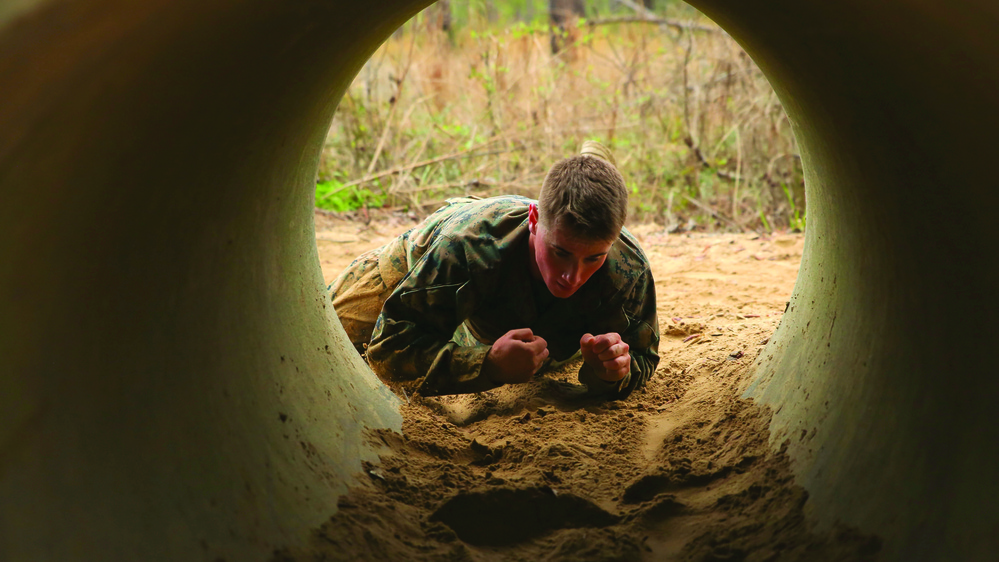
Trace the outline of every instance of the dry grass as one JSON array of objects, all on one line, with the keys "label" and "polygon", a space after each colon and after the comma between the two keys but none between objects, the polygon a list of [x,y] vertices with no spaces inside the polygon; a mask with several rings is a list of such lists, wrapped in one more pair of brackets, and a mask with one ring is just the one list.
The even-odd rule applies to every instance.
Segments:
[{"label": "dry grass", "polygon": [[535,197],[545,173],[555,160],[575,153],[584,139],[599,139],[611,148],[631,190],[632,220],[654,220],[669,226],[764,230],[803,227],[804,196],[798,151],[785,115],[770,85],[745,52],[707,19],[688,29],[642,23],[586,24],[568,31],[575,44],[553,56],[547,26],[518,25],[445,34],[424,25],[418,17],[383,45],[362,70],[340,104],[323,153],[317,196],[320,206],[340,208],[362,204],[430,211],[446,197],[464,194],[487,195],[512,192]]}]

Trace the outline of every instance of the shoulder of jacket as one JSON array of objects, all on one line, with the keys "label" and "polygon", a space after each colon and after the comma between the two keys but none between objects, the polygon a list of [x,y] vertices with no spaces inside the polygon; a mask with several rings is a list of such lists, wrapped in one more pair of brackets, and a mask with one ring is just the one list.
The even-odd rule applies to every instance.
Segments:
[{"label": "shoulder of jacket", "polygon": [[440,234],[455,242],[462,243],[472,241],[477,245],[487,245],[505,242],[509,235],[519,227],[526,219],[528,206],[533,200],[518,196],[500,196],[476,200],[463,199],[456,203],[457,206],[442,226]]},{"label": "shoulder of jacket", "polygon": [[502,196],[476,200],[465,198],[456,199],[440,211],[443,218],[435,229],[428,249],[434,256],[427,258],[433,262],[459,264],[471,273],[476,272],[480,273],[492,271],[509,258],[509,251],[521,239],[526,229],[527,207],[531,200],[517,196]]},{"label": "shoulder of jacket", "polygon": [[651,267],[648,259],[636,238],[627,230],[623,228],[620,235],[613,245],[608,257],[608,272],[613,280],[620,282],[615,285],[622,286],[633,284],[640,277],[650,271]]}]

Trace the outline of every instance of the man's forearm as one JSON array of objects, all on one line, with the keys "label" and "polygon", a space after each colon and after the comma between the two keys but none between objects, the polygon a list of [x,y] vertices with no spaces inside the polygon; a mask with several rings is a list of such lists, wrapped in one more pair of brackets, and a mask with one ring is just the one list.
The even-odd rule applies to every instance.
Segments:
[{"label": "man's forearm", "polygon": [[432,336],[418,333],[413,326],[388,321],[368,348],[367,353],[369,364],[381,376],[390,380],[410,380],[419,381],[418,392],[426,396],[479,392],[494,388],[500,384],[482,374],[482,364],[491,346],[484,345],[472,346],[459,346],[454,342],[435,341]]}]

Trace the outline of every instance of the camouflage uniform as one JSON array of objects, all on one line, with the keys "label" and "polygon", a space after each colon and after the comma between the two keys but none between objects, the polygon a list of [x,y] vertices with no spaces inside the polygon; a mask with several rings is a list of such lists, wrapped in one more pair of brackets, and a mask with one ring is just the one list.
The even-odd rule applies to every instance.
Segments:
[{"label": "camouflage uniform", "polygon": [[647,259],[631,234],[623,229],[601,268],[572,296],[562,300],[551,295],[542,281],[533,278],[528,261],[528,205],[535,201],[517,196],[502,196],[480,200],[454,199],[419,225],[387,245],[357,258],[330,287],[333,305],[358,350],[370,339],[366,357],[374,370],[390,380],[417,381],[422,395],[456,394],[485,391],[501,385],[480,372],[491,343],[511,329],[528,328],[547,341],[551,361],[566,361],[578,352],[581,335],[616,332],[630,345],[631,373],[618,383],[603,382],[584,364],[578,376],[591,392],[623,397],[646,382],[657,367],[659,338],[654,285]]}]

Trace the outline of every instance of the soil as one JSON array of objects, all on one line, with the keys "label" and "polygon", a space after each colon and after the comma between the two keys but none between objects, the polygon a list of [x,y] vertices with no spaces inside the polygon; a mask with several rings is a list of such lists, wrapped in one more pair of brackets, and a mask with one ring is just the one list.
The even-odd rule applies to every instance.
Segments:
[{"label": "soil", "polygon": [[[523,385],[508,386],[477,395],[426,398],[402,394],[403,434],[384,432],[371,436],[386,450],[379,465],[367,465],[350,492],[339,500],[337,514],[315,531],[307,548],[275,552],[274,560],[622,561],[655,560],[712,561],[875,560],[881,540],[842,526],[821,534],[810,526],[803,511],[808,493],[795,483],[783,446],[769,443],[770,410],[740,397],[754,361],[780,321],[793,286],[803,249],[802,234],[666,234],[659,225],[631,227],[650,259],[656,283],[661,334],[660,365],[648,385],[625,400],[606,402],[572,395],[576,364]],[[317,238],[324,275],[329,282],[356,255],[380,245],[414,225],[414,218],[398,214],[367,223],[317,215]]]}]

